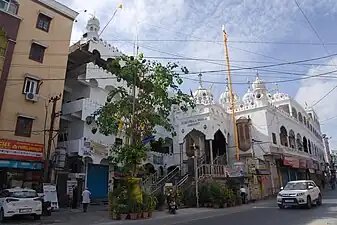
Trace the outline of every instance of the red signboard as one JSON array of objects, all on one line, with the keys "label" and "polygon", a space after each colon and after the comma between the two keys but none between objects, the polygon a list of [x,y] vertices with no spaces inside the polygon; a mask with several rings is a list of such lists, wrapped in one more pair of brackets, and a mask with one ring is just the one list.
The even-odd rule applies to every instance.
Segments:
[{"label": "red signboard", "polygon": [[287,166],[290,166],[294,168],[299,168],[299,160],[295,158],[291,157],[284,157],[283,164]]},{"label": "red signboard", "polygon": [[307,168],[307,161],[304,159],[300,159],[299,162],[299,168]]},{"label": "red signboard", "polygon": [[44,145],[42,144],[23,142],[12,140],[10,140],[0,139],[0,159],[11,159],[16,160],[41,161],[43,157]]}]

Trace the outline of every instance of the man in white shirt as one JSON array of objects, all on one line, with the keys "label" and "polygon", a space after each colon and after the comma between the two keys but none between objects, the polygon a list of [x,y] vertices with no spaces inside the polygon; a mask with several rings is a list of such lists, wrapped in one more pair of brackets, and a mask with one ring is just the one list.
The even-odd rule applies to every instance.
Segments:
[{"label": "man in white shirt", "polygon": [[87,187],[86,187],[84,191],[82,193],[82,200],[83,208],[83,212],[87,212],[88,204],[89,206],[90,200],[91,192],[89,191]]},{"label": "man in white shirt", "polygon": [[242,198],[242,203],[245,204],[246,202],[247,192],[245,188],[243,187],[245,186],[241,186],[240,190],[241,200]]}]

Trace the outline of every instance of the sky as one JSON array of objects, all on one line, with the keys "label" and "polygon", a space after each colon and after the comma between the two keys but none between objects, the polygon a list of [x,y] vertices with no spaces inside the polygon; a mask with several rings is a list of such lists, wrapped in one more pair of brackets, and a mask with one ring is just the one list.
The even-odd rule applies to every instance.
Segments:
[{"label": "sky", "polygon": [[[224,89],[227,75],[226,70],[222,28],[224,24],[228,37],[228,46],[234,91],[242,96],[247,91],[248,81],[254,81],[257,71],[261,78],[267,82],[269,91],[273,92],[277,83],[280,91],[288,94],[295,99],[302,105],[312,106],[318,115],[322,124],[322,131],[332,137],[330,143],[332,149],[337,149],[337,103],[337,88],[319,102],[314,104],[337,85],[336,72],[323,77],[306,78],[310,76],[337,70],[337,56],[326,57],[337,52],[337,4],[335,0],[297,0],[299,8],[294,0],[190,0],[102,0],[98,1],[86,0],[58,0],[66,5],[79,12],[72,34],[72,41],[78,40],[85,31],[86,22],[93,15],[100,19],[102,29],[122,2],[123,8],[117,12],[112,21],[100,36],[126,54],[133,54],[133,48],[137,35],[139,48],[145,57],[154,58],[162,62],[177,61],[188,68],[190,72],[203,73],[204,86],[211,87],[214,94],[217,98]],[[198,86],[198,76],[190,74],[185,76],[183,88],[188,94],[190,89],[195,90]],[[237,70],[243,68],[275,64],[309,59],[323,57],[323,59],[302,63],[256,69]],[[214,70],[219,72],[209,73]]]}]

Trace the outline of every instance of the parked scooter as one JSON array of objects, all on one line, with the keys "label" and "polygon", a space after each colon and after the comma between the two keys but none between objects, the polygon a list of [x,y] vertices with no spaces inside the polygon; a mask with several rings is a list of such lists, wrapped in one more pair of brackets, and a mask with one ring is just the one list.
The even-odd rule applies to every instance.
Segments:
[{"label": "parked scooter", "polygon": [[177,206],[175,201],[171,201],[169,204],[169,212],[172,214],[176,214]]}]

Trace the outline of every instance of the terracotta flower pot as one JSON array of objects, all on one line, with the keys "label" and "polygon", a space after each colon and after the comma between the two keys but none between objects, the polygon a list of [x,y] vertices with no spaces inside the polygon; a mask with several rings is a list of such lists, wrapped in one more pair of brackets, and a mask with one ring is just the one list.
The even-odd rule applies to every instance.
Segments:
[{"label": "terracotta flower pot", "polygon": [[149,217],[149,212],[143,212],[142,214],[142,218],[146,219],[147,218]]},{"label": "terracotta flower pot", "polygon": [[130,216],[130,220],[134,220],[138,219],[138,213],[130,213],[129,216]]},{"label": "terracotta flower pot", "polygon": [[149,218],[152,217],[152,212],[149,212],[148,215]]},{"label": "terracotta flower pot", "polygon": [[129,214],[120,214],[120,219],[122,220],[126,220],[126,219],[128,215]]}]

